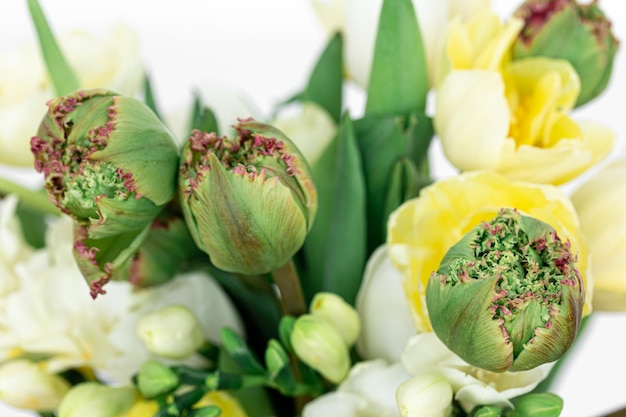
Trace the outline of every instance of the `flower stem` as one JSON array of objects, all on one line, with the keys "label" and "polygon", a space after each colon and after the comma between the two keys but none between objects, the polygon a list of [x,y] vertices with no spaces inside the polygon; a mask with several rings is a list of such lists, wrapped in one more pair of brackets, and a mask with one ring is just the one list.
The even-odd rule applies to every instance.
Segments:
[{"label": "flower stem", "polygon": [[60,213],[59,209],[50,201],[44,192],[36,191],[31,190],[9,180],[0,177],[0,196],[11,194],[17,195],[20,201],[24,206],[44,214],[59,215]]},{"label": "flower stem", "polygon": [[291,259],[288,263],[272,271],[273,278],[280,291],[280,301],[283,314],[286,315],[298,316],[304,314],[307,310],[300,282],[293,260]]}]

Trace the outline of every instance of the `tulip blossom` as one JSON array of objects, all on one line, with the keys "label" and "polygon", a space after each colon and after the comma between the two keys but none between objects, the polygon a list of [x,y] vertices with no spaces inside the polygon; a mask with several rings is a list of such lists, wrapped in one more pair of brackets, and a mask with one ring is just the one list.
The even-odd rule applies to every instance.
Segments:
[{"label": "tulip blossom", "polygon": [[[539,57],[510,61],[511,46],[521,27],[521,22],[514,18],[506,25],[498,25],[495,15],[486,15],[464,27],[449,29],[444,57],[452,71],[445,73],[437,91],[435,126],[447,157],[455,166],[463,171],[482,169],[494,170],[511,178],[540,183],[562,184],[576,177],[607,155],[612,148],[614,135],[611,130],[601,125],[587,122],[577,122],[570,118],[568,113],[574,106],[580,90],[580,80],[574,68],[566,61]],[[472,36],[474,26],[484,33]]]},{"label": "tulip blossom", "polygon": [[39,364],[25,360],[13,360],[0,365],[0,400],[18,408],[31,409],[41,411],[50,411],[56,409],[64,396],[70,388],[69,383],[59,376],[49,373],[45,368],[45,364]]},{"label": "tulip blossom", "polygon": [[419,197],[408,201],[393,212],[388,223],[388,249],[390,258],[402,272],[404,289],[417,330],[423,332],[432,330],[426,306],[426,287],[432,272],[437,270],[446,252],[468,232],[482,221],[493,219],[502,207],[516,208],[519,212],[536,218],[552,226],[563,241],[569,241],[571,252],[577,256],[577,267],[583,280],[586,296],[582,316],[590,314],[592,284],[589,271],[589,251],[579,228],[579,221],[569,199],[555,187],[512,181],[494,172],[471,172],[437,182],[423,189]]}]

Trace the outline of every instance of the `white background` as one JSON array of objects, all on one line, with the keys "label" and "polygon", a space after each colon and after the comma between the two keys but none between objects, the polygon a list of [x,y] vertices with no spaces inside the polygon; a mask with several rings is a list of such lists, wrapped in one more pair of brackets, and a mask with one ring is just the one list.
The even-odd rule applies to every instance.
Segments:
[{"label": "white background", "polygon": [[[157,98],[163,108],[173,110],[189,100],[193,86],[205,80],[231,86],[252,98],[262,112],[267,114],[275,103],[291,95],[303,86],[315,60],[325,43],[325,35],[307,0],[179,0],[173,1],[121,0],[88,1],[82,0],[40,0],[56,33],[75,28],[84,28],[103,35],[116,22],[122,21],[131,25],[139,35],[141,52],[156,87]],[[576,346],[555,388],[565,401],[563,416],[582,417],[598,416],[626,404],[626,314],[595,314],[591,324]],[[626,59],[622,50],[617,59],[610,88],[601,98],[577,111],[574,116],[604,123],[618,132],[618,148],[623,149],[623,142],[626,137],[626,108],[623,103],[626,90]],[[26,0],[1,0],[0,5],[0,54],[23,42],[34,41],[35,35],[27,13]],[[614,30],[618,38],[626,39],[626,2],[622,0],[601,0],[601,4],[614,22]],[[494,7],[505,16],[518,4],[509,0],[492,0]],[[0,415],[8,417],[27,416],[32,414],[5,409],[0,403]],[[357,94],[352,100],[358,105],[351,110],[357,115],[361,112]],[[445,166],[434,171],[442,175],[450,174],[450,168]]]}]

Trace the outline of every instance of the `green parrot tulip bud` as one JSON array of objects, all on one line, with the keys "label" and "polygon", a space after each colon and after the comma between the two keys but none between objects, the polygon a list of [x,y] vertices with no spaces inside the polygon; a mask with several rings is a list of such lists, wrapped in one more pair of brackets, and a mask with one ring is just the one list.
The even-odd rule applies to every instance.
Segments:
[{"label": "green parrot tulip bud", "polygon": [[58,97],[48,102],[48,112],[42,121],[36,136],[31,139],[31,149],[35,157],[35,168],[45,176],[45,185],[51,199],[61,210],[87,229],[89,238],[101,238],[140,229],[151,223],[162,207],[175,196],[175,181],[178,162],[178,150],[173,138],[165,126],[146,105],[136,99],[117,95],[109,90],[80,90],[68,96]]},{"label": "green parrot tulip bud", "polygon": [[492,221],[476,226],[446,253],[437,272],[431,276],[426,293],[427,306],[433,330],[446,346],[471,365],[495,372],[528,370],[545,363],[557,360],[572,344],[579,326],[585,297],[582,279],[575,265],[576,257],[571,253],[569,242],[562,242],[552,227],[536,219],[522,215],[513,209],[503,209]]},{"label": "green parrot tulip bud", "polygon": [[301,246],[312,225],[317,207],[317,195],[309,167],[300,152],[283,133],[271,126],[248,119],[235,125],[238,135],[233,140],[213,134],[195,131],[183,147],[179,179],[181,191],[181,204],[184,215],[196,244],[209,255],[215,266],[226,271],[247,274],[262,274],[285,265]]},{"label": "green parrot tulip bud", "polygon": [[74,243],[73,252],[79,268],[89,285],[92,297],[105,293],[103,286],[111,280],[128,281],[136,287],[143,288],[161,284],[171,279],[180,269],[181,265],[196,256],[204,255],[196,246],[182,218],[164,210],[146,227],[138,231],[133,231],[99,239],[89,239],[87,227],[76,224],[74,231]]},{"label": "green parrot tulip bud", "polygon": [[610,78],[614,60],[619,44],[611,31],[611,23],[599,7],[597,1],[582,5],[573,0],[526,0],[514,14],[525,20],[525,25],[513,48],[513,59],[535,56],[545,56],[551,58],[568,60],[576,70],[581,80],[581,90],[576,103],[579,106],[591,100],[604,91]]}]

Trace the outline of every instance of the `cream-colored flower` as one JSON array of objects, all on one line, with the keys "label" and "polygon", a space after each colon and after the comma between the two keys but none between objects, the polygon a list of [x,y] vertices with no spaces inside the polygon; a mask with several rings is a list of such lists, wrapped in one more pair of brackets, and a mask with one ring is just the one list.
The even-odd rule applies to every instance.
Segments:
[{"label": "cream-colored flower", "polygon": [[321,107],[313,102],[305,102],[295,108],[295,114],[279,114],[278,118],[271,123],[284,133],[298,148],[302,153],[310,165],[314,165],[335,136],[337,131],[337,127],[334,121],[328,113]]},{"label": "cream-colored flower", "polygon": [[345,6],[346,0],[311,0],[311,4],[318,18],[329,35],[342,30],[344,26],[345,16]]},{"label": "cream-colored flower", "polygon": [[45,366],[26,360],[13,360],[0,365],[0,401],[4,402],[14,407],[42,411],[50,411],[56,409],[64,396],[70,388],[69,383],[61,377],[47,372]]},{"label": "cream-colored flower", "polygon": [[572,201],[578,213],[582,230],[588,239],[591,253],[593,258],[592,270],[594,278],[594,285],[593,306],[595,310],[626,311],[626,269],[623,263],[623,257],[626,252],[626,220],[624,216],[626,212],[626,159],[622,158],[606,166],[593,177],[579,188],[572,196]]},{"label": "cream-colored flower", "polygon": [[[0,163],[18,166],[32,166],[33,158],[30,148],[30,139],[36,132],[40,122],[46,111],[46,102],[55,96],[37,45],[33,43],[8,53],[0,57],[0,73],[4,74],[0,81]],[[59,43],[77,77],[82,88],[105,88],[127,95],[135,95],[142,84],[143,76],[143,67],[138,50],[137,37],[131,29],[125,26],[117,26],[112,30],[107,39],[99,39],[88,33],[78,30],[59,36]]]},{"label": "cream-colored flower", "polygon": [[554,227],[561,239],[571,243],[572,252],[578,256],[577,265],[585,283],[586,298],[583,316],[591,312],[592,286],[589,259],[589,250],[580,230],[578,218],[570,200],[557,187],[512,181],[494,172],[471,172],[437,182],[421,191],[420,196],[405,203],[391,214],[388,224],[388,249],[390,258],[402,272],[404,289],[418,332],[432,331],[425,302],[425,290],[431,273],[437,270],[444,254],[470,230],[482,221],[491,220],[502,207],[515,208],[522,213],[543,221]]},{"label": "cream-colored flower", "polygon": [[[1,249],[0,254],[0,293],[0,297],[4,296],[18,287],[18,281],[13,269],[15,264],[25,259],[33,251],[26,243],[23,236],[20,225],[15,213],[18,201],[16,196],[9,195],[0,202],[0,245]],[[3,309],[0,306],[0,324]]]},{"label": "cream-colored flower", "polygon": [[357,342],[357,350],[363,359],[374,359],[381,358],[391,363],[399,361],[409,338],[415,334],[416,330],[407,304],[405,300],[402,284],[402,275],[399,269],[394,266],[387,254],[387,246],[383,245],[374,252],[369,259],[365,270],[364,277],[357,296],[356,305],[357,311],[361,319],[362,327],[361,333]]},{"label": "cream-colored flower", "polygon": [[449,416],[452,409],[453,390],[449,382],[441,374],[434,373],[421,373],[400,385],[396,393],[396,397],[401,417],[445,417]]},{"label": "cream-colored flower", "polygon": [[[44,362],[49,372],[57,372],[80,366],[90,366],[111,382],[127,383],[142,363],[152,356],[137,334],[137,324],[141,316],[170,305],[184,305],[193,312],[201,324],[204,339],[218,343],[221,328],[227,326],[242,334],[243,327],[235,309],[221,288],[208,274],[199,272],[180,275],[163,285],[153,288],[135,291],[128,282],[111,282],[106,295],[95,300],[90,297],[88,288],[72,256],[73,237],[71,220],[65,216],[50,224],[46,237],[46,246],[12,268],[19,283],[17,288],[1,300],[4,311],[0,316],[0,360],[15,358],[25,353],[34,352],[49,356]],[[192,357],[191,363],[198,363],[198,357]]]},{"label": "cream-colored flower", "polygon": [[310,314],[321,318],[333,325],[344,341],[346,346],[350,347],[355,343],[360,332],[361,326],[360,319],[356,310],[348,303],[336,294],[328,292],[319,292],[313,297],[310,307]]},{"label": "cream-colored flower", "polygon": [[[216,344],[220,344],[220,332],[223,327],[228,327],[243,336],[243,325],[235,307],[222,289],[211,276],[204,272],[196,271],[178,275],[173,279],[162,285],[134,292],[127,313],[111,330],[108,337],[110,341],[120,353],[104,364],[99,368],[103,375],[116,381],[126,382],[138,369],[143,362],[153,357],[137,333],[137,327],[141,317],[170,305],[183,305],[194,313],[201,326],[204,339]],[[201,366],[205,362],[199,355],[195,355],[181,362],[190,365]],[[108,298],[108,294],[101,298]]]},{"label": "cream-colored flower", "polygon": [[348,376],[336,391],[324,395],[307,404],[303,411],[303,417],[399,417],[395,398],[396,390],[401,383],[411,378],[400,362],[389,366],[384,360],[373,360],[359,363],[353,366]]},{"label": "cream-colored flower", "polygon": [[443,376],[450,384],[454,392],[454,397],[461,405],[466,412],[470,412],[476,405],[495,405],[501,407],[513,407],[509,399],[531,391],[547,376],[554,363],[545,364],[528,371],[495,373],[486,371],[469,365],[452,352],[431,332],[427,332],[412,337],[402,358],[402,362],[408,371],[415,376],[434,373]]},{"label": "cream-colored flower", "polygon": [[436,109],[434,123],[445,153],[451,163],[463,171],[482,169],[495,170],[511,178],[540,183],[562,184],[576,177],[608,154],[613,146],[614,134],[610,129],[593,123],[574,122],[567,113],[573,108],[580,91],[579,76],[567,61],[537,57],[510,62],[510,51],[512,43],[523,25],[515,18],[503,25],[496,15],[489,11],[465,25],[459,23],[450,25],[440,67]]},{"label": "cream-colored flower", "polygon": [[137,331],[139,336],[144,342],[150,351],[156,355],[174,359],[184,359],[196,352],[201,347],[204,342],[203,332],[198,320],[190,309],[182,305],[171,304],[141,317],[138,323]]}]

